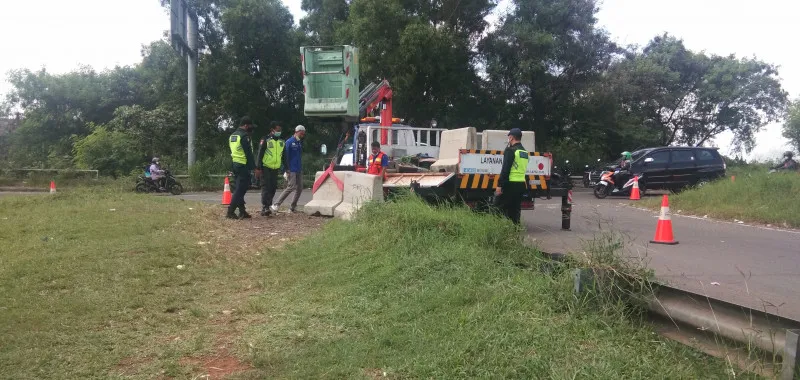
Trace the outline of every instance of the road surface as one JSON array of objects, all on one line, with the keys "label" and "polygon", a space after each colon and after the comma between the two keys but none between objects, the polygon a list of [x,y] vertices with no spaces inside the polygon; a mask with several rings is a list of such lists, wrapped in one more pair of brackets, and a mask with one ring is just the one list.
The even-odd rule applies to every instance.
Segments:
[{"label": "road surface", "polygon": [[560,200],[538,201],[536,210],[524,214],[529,233],[544,252],[583,252],[587,242],[605,231],[616,231],[623,236],[625,253],[649,260],[648,266],[654,270],[658,279],[678,288],[743,306],[764,311],[800,321],[800,231],[788,231],[679,215],[675,209],[671,209],[674,235],[679,244],[674,246],[649,244],[655,233],[658,213],[632,207],[633,202],[623,198],[596,199],[589,192],[575,192],[571,231],[560,231]]}]

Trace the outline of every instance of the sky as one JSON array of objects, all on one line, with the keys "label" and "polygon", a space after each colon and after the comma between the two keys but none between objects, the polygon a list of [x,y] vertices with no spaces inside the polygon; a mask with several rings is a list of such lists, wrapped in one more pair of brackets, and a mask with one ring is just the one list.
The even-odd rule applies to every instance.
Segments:
[{"label": "sky", "polygon": [[[169,16],[157,0],[56,0],[18,1],[2,0],[0,4],[0,34],[3,38],[0,47],[0,97],[11,90],[4,76],[10,70],[22,68],[37,70],[44,67],[51,73],[65,73],[87,64],[100,71],[119,65],[132,65],[140,61],[142,45],[161,38],[169,27]],[[800,12],[800,0],[600,0],[600,11],[597,15],[599,26],[607,30],[615,41],[624,45],[634,44],[642,46],[655,36],[666,32],[683,39],[686,46],[692,50],[721,55],[735,54],[740,57],[754,57],[779,66],[783,86],[792,99],[800,97],[800,50],[791,43],[798,34],[793,21]],[[787,149],[779,123],[768,126],[757,135],[757,147],[748,157],[752,159],[774,158]],[[282,0],[297,20],[304,15],[300,7],[301,0]],[[714,142],[727,154],[731,137],[723,134]],[[501,0],[498,10],[508,9],[508,0]],[[487,19],[496,21],[496,14]]]}]

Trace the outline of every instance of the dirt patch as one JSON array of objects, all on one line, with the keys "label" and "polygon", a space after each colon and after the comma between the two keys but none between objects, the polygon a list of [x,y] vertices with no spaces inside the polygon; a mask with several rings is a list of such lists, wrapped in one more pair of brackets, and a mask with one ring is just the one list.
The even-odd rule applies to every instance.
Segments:
[{"label": "dirt patch", "polygon": [[153,361],[155,359],[149,355],[145,357],[130,357],[122,359],[115,367],[117,373],[124,376],[129,375],[135,374],[139,372],[139,368]]},{"label": "dirt patch", "polygon": [[300,213],[280,213],[276,215],[263,217],[254,212],[252,219],[238,220],[232,220],[224,218],[225,209],[219,207],[208,207],[202,211],[203,215],[202,222],[205,232],[197,236],[197,244],[199,248],[208,248],[218,252],[223,252],[230,257],[245,255],[250,256],[271,249],[279,249],[290,243],[301,239],[319,230],[331,219],[327,218],[310,216]]},{"label": "dirt patch", "polygon": [[245,363],[227,353],[227,351],[223,351],[219,355],[213,356],[207,356],[196,358],[185,358],[180,360],[180,364],[184,366],[202,367],[202,373],[199,378],[210,379],[223,379],[230,375],[251,369],[251,367]]}]

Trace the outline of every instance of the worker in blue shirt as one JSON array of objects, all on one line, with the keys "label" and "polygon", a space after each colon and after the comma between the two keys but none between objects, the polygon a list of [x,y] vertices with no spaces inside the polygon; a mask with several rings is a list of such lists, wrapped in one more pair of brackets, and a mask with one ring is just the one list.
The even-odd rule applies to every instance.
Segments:
[{"label": "worker in blue shirt", "polygon": [[290,194],[294,193],[292,201],[290,205],[290,211],[295,213],[297,204],[303,190],[302,175],[302,140],[304,139],[306,130],[304,126],[298,125],[293,136],[286,140],[284,153],[285,155],[284,161],[288,167],[284,177],[287,181],[286,187],[279,197],[276,203],[269,207],[273,213],[277,213],[281,205]]}]

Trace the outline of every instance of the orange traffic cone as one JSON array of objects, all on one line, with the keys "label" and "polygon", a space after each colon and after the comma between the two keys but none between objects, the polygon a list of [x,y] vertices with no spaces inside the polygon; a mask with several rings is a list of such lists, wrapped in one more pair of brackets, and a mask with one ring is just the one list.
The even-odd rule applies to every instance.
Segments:
[{"label": "orange traffic cone", "polygon": [[50,193],[52,194],[56,193],[56,188],[55,181],[53,180],[51,180],[50,187]]},{"label": "orange traffic cone", "polygon": [[678,241],[674,240],[672,226],[669,211],[669,205],[668,196],[664,194],[662,201],[661,210],[654,239],[649,242],[656,244],[664,244],[673,245],[678,244]]},{"label": "orange traffic cone", "polygon": [[638,183],[638,176],[634,176],[634,180],[632,189],[631,191],[630,200],[640,200],[640,191]]},{"label": "orange traffic cone", "polygon": [[222,199],[222,205],[230,205],[232,197],[230,186],[229,178],[225,177],[224,185],[224,189]]}]

